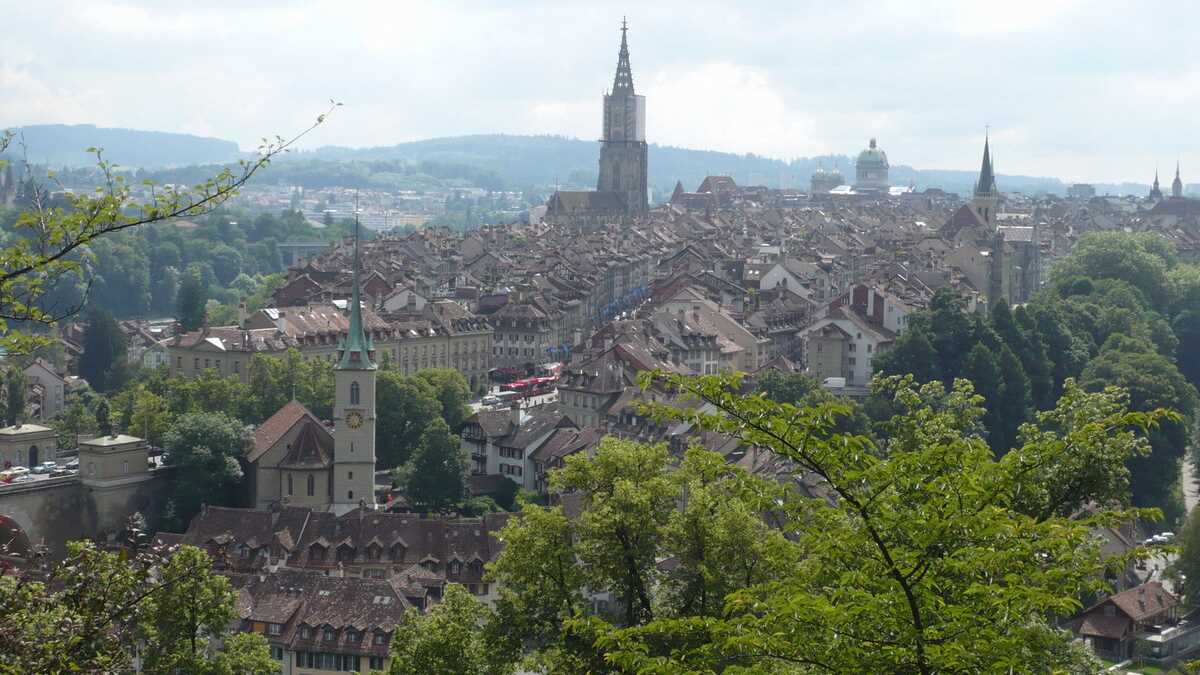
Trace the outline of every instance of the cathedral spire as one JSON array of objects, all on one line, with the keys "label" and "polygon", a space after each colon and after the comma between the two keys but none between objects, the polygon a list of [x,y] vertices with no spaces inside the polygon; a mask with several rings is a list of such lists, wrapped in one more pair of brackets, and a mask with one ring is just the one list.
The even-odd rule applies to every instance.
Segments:
[{"label": "cathedral spire", "polygon": [[975,195],[989,195],[993,194],[997,191],[993,167],[990,152],[990,141],[988,133],[985,131],[985,144],[981,168],[978,182],[975,189]]},{"label": "cathedral spire", "polygon": [[359,222],[358,205],[356,196],[355,211],[355,226],[352,292],[350,301],[348,334],[341,346],[342,354],[338,365],[339,369],[373,370],[377,368],[370,358],[373,347],[372,340],[364,333],[361,311],[360,286],[360,272],[361,264],[359,247],[361,226]]},{"label": "cathedral spire", "polygon": [[618,61],[612,91],[613,96],[623,95],[630,96],[634,94],[634,88],[627,43],[627,21],[623,18],[621,28],[622,35]]},{"label": "cathedral spire", "polygon": [[1177,198],[1183,198],[1183,186],[1180,174],[1180,165],[1178,159],[1177,162],[1176,173],[1172,185],[1172,197]]}]

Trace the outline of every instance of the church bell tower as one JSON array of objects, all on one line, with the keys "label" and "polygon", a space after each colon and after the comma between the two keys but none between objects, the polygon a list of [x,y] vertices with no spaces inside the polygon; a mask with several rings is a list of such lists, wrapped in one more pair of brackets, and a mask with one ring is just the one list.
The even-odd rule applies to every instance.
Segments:
[{"label": "church bell tower", "polygon": [[981,168],[978,181],[975,187],[971,202],[971,206],[975,213],[983,223],[993,228],[996,224],[996,213],[999,205],[1000,195],[996,184],[992,160],[990,154],[989,140],[985,134],[985,144]]},{"label": "church bell tower", "polygon": [[332,509],[337,514],[348,512],[363,502],[369,508],[374,508],[375,438],[376,413],[375,408],[376,372],[373,343],[363,329],[360,293],[360,255],[359,251],[360,229],[356,216],[354,248],[353,286],[349,309],[349,328],[347,336],[339,347],[339,356],[335,371],[334,420],[335,424],[333,474],[331,479]]},{"label": "church bell tower", "polygon": [[603,103],[603,130],[597,191],[617,193],[623,202],[627,215],[635,216],[645,214],[648,210],[648,153],[645,138],[645,96],[635,95],[627,42],[627,24],[623,19],[621,29],[622,35],[617,67],[611,92],[604,95]]}]

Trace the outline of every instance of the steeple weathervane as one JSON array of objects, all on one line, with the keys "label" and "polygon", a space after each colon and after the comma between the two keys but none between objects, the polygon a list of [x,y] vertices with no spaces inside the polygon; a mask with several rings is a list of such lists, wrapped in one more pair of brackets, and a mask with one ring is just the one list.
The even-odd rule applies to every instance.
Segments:
[{"label": "steeple weathervane", "polygon": [[356,194],[355,209],[355,226],[352,292],[349,310],[349,323],[348,334],[341,346],[341,357],[338,364],[338,369],[374,370],[376,367],[370,358],[373,351],[373,341],[364,333],[361,312],[360,285],[360,229],[358,201]]}]

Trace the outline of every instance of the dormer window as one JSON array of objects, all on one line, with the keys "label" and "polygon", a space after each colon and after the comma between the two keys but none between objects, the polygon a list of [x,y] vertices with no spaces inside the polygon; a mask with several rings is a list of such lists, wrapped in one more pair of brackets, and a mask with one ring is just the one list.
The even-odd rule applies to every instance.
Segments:
[{"label": "dormer window", "polygon": [[323,640],[327,642],[335,641],[336,637],[336,633],[333,628],[327,626],[324,628],[323,635]]},{"label": "dormer window", "polygon": [[448,568],[449,573],[453,575],[460,575],[462,568],[462,562],[455,560],[449,563]]},{"label": "dormer window", "polygon": [[313,544],[310,548],[309,558],[313,561],[320,562],[324,561],[326,552],[325,548],[318,544]]},{"label": "dormer window", "polygon": [[396,543],[391,548],[391,556],[393,561],[398,562],[403,561],[406,553],[406,549],[404,545],[400,543]]}]

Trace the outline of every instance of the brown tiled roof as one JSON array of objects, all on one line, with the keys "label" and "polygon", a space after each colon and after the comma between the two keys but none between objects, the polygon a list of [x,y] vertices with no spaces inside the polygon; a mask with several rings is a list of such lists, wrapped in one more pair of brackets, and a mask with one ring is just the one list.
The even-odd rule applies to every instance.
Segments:
[{"label": "brown tiled roof", "polygon": [[1133,624],[1128,617],[1120,616],[1105,616],[1097,614],[1090,614],[1083,617],[1077,631],[1080,635],[1107,638],[1120,640],[1124,638]]},{"label": "brown tiled roof", "polygon": [[320,427],[320,422],[305,406],[296,400],[292,400],[259,426],[254,433],[254,444],[246,460],[253,462],[273,446],[291,429],[299,422],[306,417],[310,419]]},{"label": "brown tiled roof", "polygon": [[1179,599],[1169,592],[1157,581],[1150,581],[1107,598],[1107,602],[1111,602],[1134,621],[1141,621],[1166,611],[1179,604]]}]

